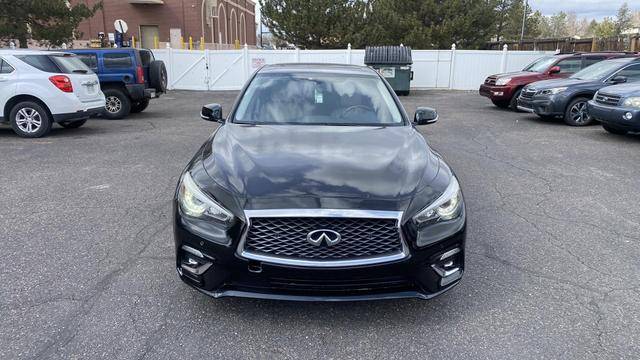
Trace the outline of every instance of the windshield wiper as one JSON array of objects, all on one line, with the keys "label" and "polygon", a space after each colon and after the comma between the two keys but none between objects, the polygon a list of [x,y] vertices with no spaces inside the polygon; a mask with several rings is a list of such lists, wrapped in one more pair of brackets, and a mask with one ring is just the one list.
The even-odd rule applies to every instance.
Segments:
[{"label": "windshield wiper", "polygon": [[73,70],[72,73],[76,73],[87,74],[88,72],[87,70],[77,69],[75,70]]}]

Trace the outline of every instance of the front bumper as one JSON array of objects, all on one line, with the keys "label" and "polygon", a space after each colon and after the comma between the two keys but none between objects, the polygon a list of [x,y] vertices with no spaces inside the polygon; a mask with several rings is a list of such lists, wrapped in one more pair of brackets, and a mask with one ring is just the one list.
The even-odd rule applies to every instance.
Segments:
[{"label": "front bumper", "polygon": [[492,100],[510,100],[513,95],[513,91],[512,87],[481,84],[479,91],[480,95],[491,99]]},{"label": "front bumper", "polygon": [[537,95],[532,98],[523,98],[522,96],[518,98],[517,105],[518,110],[526,112],[534,113],[541,116],[560,116],[564,115],[566,102],[559,95],[549,96],[543,96]]},{"label": "front bumper", "polygon": [[[295,266],[256,261],[243,258],[237,253],[239,234],[243,233],[242,224],[230,231],[238,238],[227,246],[211,242],[192,233],[182,225],[178,214],[175,214],[174,231],[176,250],[176,266],[179,277],[185,282],[199,291],[215,298],[229,296],[301,301],[350,301],[401,298],[413,298],[428,299],[443,293],[458,284],[464,271],[464,250],[466,235],[466,225],[458,233],[420,250],[413,244],[409,244],[410,249],[409,256],[400,260],[378,264],[360,266],[329,268]],[[444,277],[434,265],[438,266],[443,263],[442,256],[446,256],[445,261],[455,261],[455,266],[460,269],[454,276]],[[183,268],[185,257],[193,258],[203,266],[193,265],[202,269],[202,273],[196,276]]]},{"label": "front bumper", "polygon": [[[591,100],[588,103],[588,113],[597,120],[606,125],[620,129],[623,129],[629,131],[640,131],[640,109],[627,108],[616,106],[610,106],[601,104]],[[628,113],[632,114],[631,119],[626,119],[624,115]]]}]

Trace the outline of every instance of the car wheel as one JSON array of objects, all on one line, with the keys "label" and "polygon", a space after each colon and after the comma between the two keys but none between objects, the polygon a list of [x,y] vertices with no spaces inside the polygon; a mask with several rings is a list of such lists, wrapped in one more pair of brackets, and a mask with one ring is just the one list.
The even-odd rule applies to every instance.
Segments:
[{"label": "car wheel", "polygon": [[628,133],[628,131],[621,129],[613,127],[607,126],[608,125],[603,125],[604,130],[605,130],[610,133],[618,135],[624,135]]},{"label": "car wheel", "polygon": [[520,112],[517,107],[517,101],[520,96],[521,92],[522,92],[522,88],[521,88],[517,90],[512,97],[509,103],[509,108],[514,111],[519,112]]},{"label": "car wheel", "polygon": [[85,119],[86,120],[74,121],[70,122],[66,121],[65,122],[61,122],[58,124],[64,128],[71,129],[73,129],[78,128],[82,126],[86,123],[87,120]]},{"label": "car wheel", "polygon": [[510,104],[510,101],[506,100],[491,100],[494,105],[500,108],[509,108]]},{"label": "car wheel", "polygon": [[587,103],[589,99],[580,97],[575,99],[569,103],[565,112],[564,121],[567,124],[571,126],[585,126],[590,124],[593,122],[593,118],[588,114],[587,107]]},{"label": "car wheel", "polygon": [[9,115],[10,119],[10,124],[15,133],[21,137],[30,138],[38,138],[44,136],[50,132],[52,123],[49,115],[46,109],[38,103],[30,101],[25,101],[17,104],[12,108]]},{"label": "car wheel", "polygon": [[106,100],[104,116],[108,119],[121,119],[125,117],[130,114],[131,108],[131,101],[129,98],[122,90],[112,88],[103,90]]},{"label": "car wheel", "polygon": [[150,102],[150,99],[145,99],[143,100],[132,104],[131,109],[131,113],[139,113],[145,110],[148,106]]}]

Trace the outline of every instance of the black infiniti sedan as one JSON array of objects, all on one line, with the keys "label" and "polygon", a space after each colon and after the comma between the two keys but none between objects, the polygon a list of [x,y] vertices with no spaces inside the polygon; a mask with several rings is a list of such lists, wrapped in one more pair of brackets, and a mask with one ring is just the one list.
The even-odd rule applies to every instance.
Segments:
[{"label": "black infiniti sedan", "polygon": [[559,79],[540,81],[526,86],[518,99],[518,109],[522,111],[534,112],[542,118],[562,117],[565,123],[572,126],[583,126],[591,124],[595,119],[588,112],[587,104],[598,90],[611,85],[640,81],[640,57],[627,57],[602,61],[592,65],[578,72],[566,79]]},{"label": "black infiniti sedan", "polygon": [[360,300],[407,297],[431,298],[455,286],[463,275],[466,216],[462,193],[457,179],[442,157],[432,150],[414,126],[437,122],[437,113],[431,108],[418,108],[413,119],[409,118],[388,83],[372,69],[355,66],[297,64],[267,66],[258,71],[248,83],[225,120],[220,104],[209,104],[202,109],[201,118],[222,124],[196,154],[182,174],[174,199],[174,225],[177,271],[181,280],[212,297],[236,296],[293,300]]}]

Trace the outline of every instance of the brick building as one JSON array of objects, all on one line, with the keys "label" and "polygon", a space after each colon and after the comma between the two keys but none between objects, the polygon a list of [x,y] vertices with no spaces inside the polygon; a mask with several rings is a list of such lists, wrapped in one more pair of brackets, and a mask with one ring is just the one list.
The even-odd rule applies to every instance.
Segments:
[{"label": "brick building", "polygon": [[[107,34],[115,32],[114,23],[116,19],[123,19],[129,27],[126,37],[134,36],[142,47],[153,48],[157,39],[161,48],[167,43],[171,43],[172,47],[177,48],[181,46],[181,36],[186,43],[191,36],[196,43],[204,36],[206,48],[231,48],[236,42],[240,44],[256,45],[255,1],[251,0],[103,0],[103,9],[98,11],[93,18],[85,20],[80,24],[79,29],[82,35],[79,40],[88,40],[97,38],[99,31]],[[71,3],[84,3],[91,6],[100,0],[71,0]]]}]

